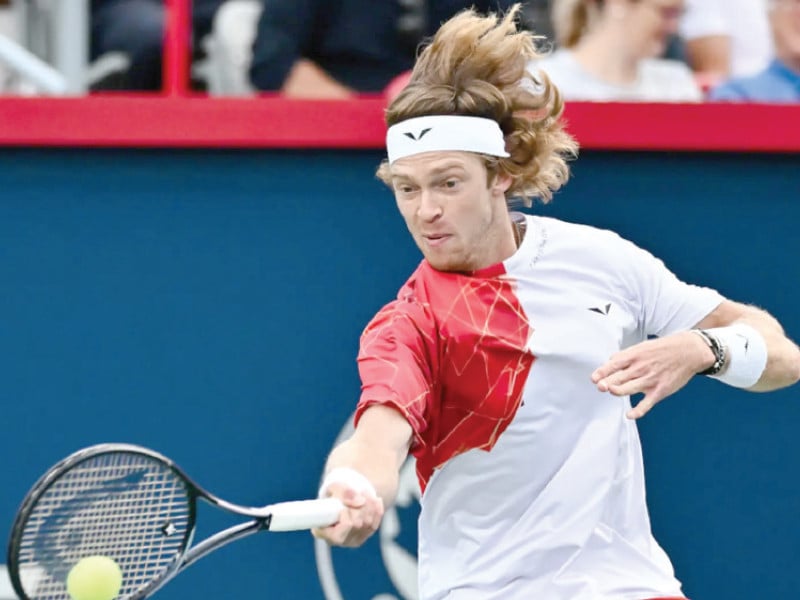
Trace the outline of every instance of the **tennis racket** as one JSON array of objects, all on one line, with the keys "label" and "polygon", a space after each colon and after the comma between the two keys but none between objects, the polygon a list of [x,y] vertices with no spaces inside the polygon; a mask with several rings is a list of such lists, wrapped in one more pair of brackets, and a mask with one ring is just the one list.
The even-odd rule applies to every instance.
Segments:
[{"label": "tennis racket", "polygon": [[[332,498],[278,503],[260,508],[239,506],[225,501],[207,492],[193,481],[171,460],[149,449],[127,444],[100,444],[77,451],[54,466],[40,478],[24,499],[14,521],[8,547],[8,570],[13,587],[22,600],[69,600],[65,579],[73,565],[83,558],[95,555],[107,556],[117,562],[124,576],[119,600],[145,599],[189,565],[225,544],[260,531],[286,531],[328,526],[337,522],[343,504]],[[198,500],[250,519],[218,532],[192,546]]]}]

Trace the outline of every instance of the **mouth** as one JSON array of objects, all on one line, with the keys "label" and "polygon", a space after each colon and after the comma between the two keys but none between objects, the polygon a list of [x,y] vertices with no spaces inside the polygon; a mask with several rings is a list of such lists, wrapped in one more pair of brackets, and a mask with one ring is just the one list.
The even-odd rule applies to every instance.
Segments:
[{"label": "mouth", "polygon": [[422,236],[430,247],[437,247],[442,245],[452,236],[449,234],[426,234]]}]

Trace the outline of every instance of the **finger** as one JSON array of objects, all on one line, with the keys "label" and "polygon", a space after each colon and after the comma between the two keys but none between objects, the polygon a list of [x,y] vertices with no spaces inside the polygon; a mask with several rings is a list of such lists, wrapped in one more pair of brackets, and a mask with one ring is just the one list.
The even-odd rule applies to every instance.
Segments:
[{"label": "finger", "polygon": [[331,545],[342,545],[347,535],[348,532],[338,526],[331,526],[324,528],[316,528],[311,530],[312,536],[316,538],[324,541]]},{"label": "finger", "polygon": [[384,513],[382,500],[379,498],[369,504],[364,515],[364,527],[372,532],[376,531],[379,527]]},{"label": "finger", "polygon": [[626,414],[627,417],[634,420],[642,417],[650,411],[662,398],[654,392],[651,392],[646,395],[638,404],[630,409]]},{"label": "finger", "polygon": [[383,517],[385,510],[382,498],[378,498],[375,514],[374,512],[374,519],[372,524],[373,530],[377,530],[379,527]]},{"label": "finger", "polygon": [[378,529],[384,512],[383,501],[378,497],[369,497],[362,507],[349,507],[344,510],[337,524],[329,527],[312,530],[314,536],[327,542],[332,545],[347,547],[358,547]]},{"label": "finger", "polygon": [[362,493],[351,488],[345,488],[343,487],[341,491],[335,489],[333,495],[339,498],[346,507],[355,509],[363,507],[367,500],[367,497]]},{"label": "finger", "polygon": [[352,546],[359,546],[375,532],[379,529],[382,517],[384,512],[383,507],[383,503],[380,498],[376,498],[368,502],[366,506],[360,510],[358,515],[353,517],[353,527],[350,532],[345,545]]},{"label": "finger", "polygon": [[625,354],[616,354],[610,358],[607,362],[596,369],[591,376],[592,381],[597,384],[613,374],[630,366],[632,359]]},{"label": "finger", "polygon": [[650,384],[649,380],[643,377],[639,377],[613,384],[608,386],[608,392],[619,397],[628,396],[642,392],[646,392]]},{"label": "finger", "polygon": [[384,512],[382,499],[378,497],[370,499],[359,512],[358,516],[360,520],[355,524],[360,528],[368,530],[370,534],[378,528]]},{"label": "finger", "polygon": [[374,520],[374,515],[378,502],[378,498],[370,498],[369,500],[364,502],[360,507],[351,507],[347,509],[347,518],[353,529],[359,529],[370,528],[371,524]]},{"label": "finger", "polygon": [[634,379],[637,374],[632,370],[627,368],[615,372],[597,382],[598,389],[602,392],[609,392],[613,387],[622,385]]},{"label": "finger", "polygon": [[349,531],[345,539],[341,545],[348,547],[357,547],[361,545],[376,531],[370,527],[353,528]]}]

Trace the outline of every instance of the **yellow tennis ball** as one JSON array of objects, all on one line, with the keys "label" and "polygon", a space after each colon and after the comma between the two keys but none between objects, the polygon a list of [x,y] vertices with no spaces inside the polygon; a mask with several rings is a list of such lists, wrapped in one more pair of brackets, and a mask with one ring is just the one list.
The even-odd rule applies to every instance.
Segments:
[{"label": "yellow tennis ball", "polygon": [[69,595],[75,600],[113,600],[119,594],[122,584],[122,573],[120,568],[114,560],[108,557],[99,555],[86,557],[77,562],[68,573],[66,584]]}]

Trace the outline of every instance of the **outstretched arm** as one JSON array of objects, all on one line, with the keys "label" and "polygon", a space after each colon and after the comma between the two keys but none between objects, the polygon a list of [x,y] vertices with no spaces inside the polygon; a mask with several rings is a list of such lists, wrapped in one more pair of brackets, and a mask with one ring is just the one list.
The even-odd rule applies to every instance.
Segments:
[{"label": "outstretched arm", "polygon": [[408,454],[412,438],[412,428],[400,412],[387,406],[376,405],[369,408],[363,413],[352,436],[332,451],[327,462],[321,495],[338,497],[346,506],[337,525],[313,531],[314,535],[335,545],[358,546],[378,529],[385,507],[393,503],[398,489],[399,471]]},{"label": "outstretched arm", "polygon": [[755,307],[729,301],[725,301],[696,326],[700,329],[707,329],[724,327],[736,324],[741,324],[753,327],[763,338],[766,346],[767,356],[766,365],[758,381],[747,389],[758,392],[769,391],[789,386],[800,380],[800,351],[795,343],[788,339],[780,323],[767,312]]},{"label": "outstretched arm", "polygon": [[[685,331],[637,344],[615,354],[592,374],[592,379],[601,391],[623,396],[644,392],[644,398],[628,412],[628,418],[641,418],[658,402],[680,389],[695,375],[714,365],[718,358],[704,337],[692,331]],[[717,337],[734,340],[749,327],[756,333],[747,343],[751,357],[762,350],[765,354],[764,362],[756,376],[751,384],[738,386],[754,391],[767,391],[789,386],[800,380],[800,349],[786,337],[780,324],[766,312],[757,308],[730,301],[725,301],[696,325],[697,329],[717,330]],[[741,372],[743,366],[753,367],[754,363],[742,364],[752,359],[727,348],[727,363],[717,377],[732,385],[730,376]],[[736,326],[744,326],[740,332]]]}]

